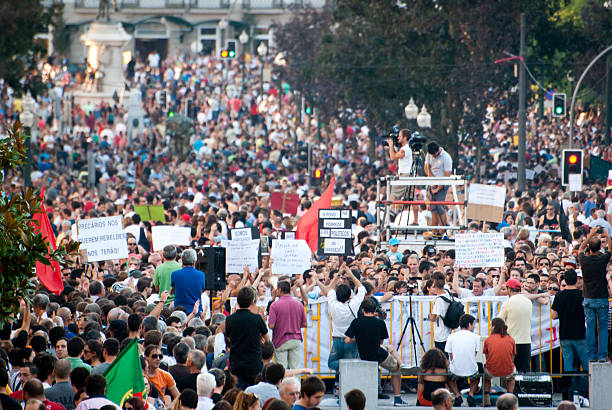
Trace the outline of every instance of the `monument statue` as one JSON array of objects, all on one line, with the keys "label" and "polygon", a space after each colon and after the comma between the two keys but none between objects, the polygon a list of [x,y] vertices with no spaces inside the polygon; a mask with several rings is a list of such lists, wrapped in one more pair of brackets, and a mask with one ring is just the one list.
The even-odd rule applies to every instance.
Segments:
[{"label": "monument statue", "polygon": [[95,20],[99,20],[106,19],[106,21],[110,21],[110,17],[111,5],[115,12],[117,12],[118,11],[117,6],[117,1],[115,0],[99,0],[99,4],[98,13]]}]

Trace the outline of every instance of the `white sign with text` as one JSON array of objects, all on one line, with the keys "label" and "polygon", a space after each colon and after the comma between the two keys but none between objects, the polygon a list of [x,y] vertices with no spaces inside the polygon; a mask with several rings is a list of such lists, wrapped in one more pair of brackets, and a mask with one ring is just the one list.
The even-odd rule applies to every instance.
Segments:
[{"label": "white sign with text", "polygon": [[260,240],[255,238],[254,240],[225,240],[221,241],[221,246],[226,248],[226,273],[233,273],[242,274],[245,266],[248,266],[250,272],[256,272],[259,266],[259,261],[258,256],[259,252]]},{"label": "white sign with text", "polygon": [[76,240],[81,242],[81,249],[87,250],[87,260],[91,262],[127,258],[128,254],[126,235],[122,228],[122,216],[107,217],[79,220],[77,221]]},{"label": "white sign with text", "polygon": [[457,267],[467,268],[484,267],[502,267],[504,263],[503,233],[467,233],[465,234],[455,234],[455,245],[456,263]]},{"label": "white sign with text", "polygon": [[152,231],[153,251],[163,250],[164,247],[168,245],[183,246],[189,246],[191,242],[191,228],[186,227],[168,226],[153,226]]},{"label": "white sign with text", "polygon": [[272,266],[272,274],[283,275],[290,275],[301,274],[306,270],[310,269],[311,265],[311,250],[305,240],[273,240],[271,254],[270,256],[273,261]]}]

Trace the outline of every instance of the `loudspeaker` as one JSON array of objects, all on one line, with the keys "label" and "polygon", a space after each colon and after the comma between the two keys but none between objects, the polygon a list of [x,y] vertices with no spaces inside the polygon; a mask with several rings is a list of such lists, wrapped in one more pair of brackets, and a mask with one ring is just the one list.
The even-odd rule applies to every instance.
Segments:
[{"label": "loudspeaker", "polygon": [[552,379],[549,374],[541,373],[533,373],[529,374],[520,374],[515,376],[516,383],[514,392],[517,396],[519,400],[519,406],[528,407],[552,407],[553,388]]},{"label": "loudspeaker", "polygon": [[205,273],[206,280],[205,287],[206,290],[212,290],[216,291],[225,289],[227,284],[226,279],[225,263],[226,259],[226,249],[222,247],[205,247],[198,250],[198,258],[196,268],[197,269]]}]

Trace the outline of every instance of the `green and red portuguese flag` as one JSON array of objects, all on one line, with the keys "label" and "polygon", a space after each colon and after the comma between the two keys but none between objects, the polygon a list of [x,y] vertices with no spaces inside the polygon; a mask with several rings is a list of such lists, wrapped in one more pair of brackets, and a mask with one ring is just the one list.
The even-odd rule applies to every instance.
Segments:
[{"label": "green and red portuguese flag", "polygon": [[106,397],[120,407],[122,407],[124,402],[132,397],[139,397],[144,400],[145,389],[143,373],[138,349],[137,338],[133,338],[130,342],[120,353],[107,370],[104,375],[107,381]]}]

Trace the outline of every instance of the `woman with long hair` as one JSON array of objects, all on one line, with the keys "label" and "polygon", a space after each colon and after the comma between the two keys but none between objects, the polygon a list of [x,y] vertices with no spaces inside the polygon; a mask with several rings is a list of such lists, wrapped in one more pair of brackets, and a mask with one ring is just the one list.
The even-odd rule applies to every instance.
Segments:
[{"label": "woman with long hair", "polygon": [[491,335],[485,339],[483,353],[486,357],[486,361],[484,367],[485,375],[483,403],[486,406],[490,405],[490,395],[491,379],[494,377],[499,377],[506,382],[506,388],[509,393],[513,392],[515,383],[514,378],[515,371],[514,360],[516,353],[516,347],[514,339],[507,332],[508,328],[503,319],[499,318],[494,318],[491,322]]},{"label": "woman with long hair", "polygon": [[233,410],[261,410],[261,406],[259,398],[253,393],[240,392],[237,396],[233,406]]},{"label": "woman with long hair", "polygon": [[417,397],[417,405],[432,407],[431,396],[432,393],[439,388],[447,388],[448,377],[447,376],[449,363],[448,360],[442,351],[436,348],[432,348],[426,352],[421,361],[421,375],[418,376]]}]

